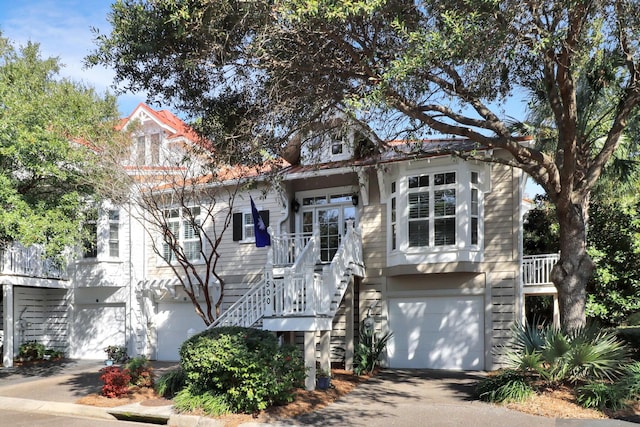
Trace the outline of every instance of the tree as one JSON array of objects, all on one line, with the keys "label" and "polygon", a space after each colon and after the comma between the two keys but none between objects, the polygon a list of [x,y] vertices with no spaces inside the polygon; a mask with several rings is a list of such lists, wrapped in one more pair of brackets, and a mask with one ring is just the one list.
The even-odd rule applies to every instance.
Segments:
[{"label": "tree", "polygon": [[[251,1],[161,0],[150,3],[128,0],[116,2],[109,17],[113,29],[110,35],[97,34],[98,47],[87,62],[115,67],[117,78],[128,89],[143,89],[172,101],[202,119],[202,124],[217,123],[218,127],[202,126],[201,131],[224,128],[219,123],[229,124],[237,131],[224,134],[248,137],[246,146],[258,150],[258,141],[277,154],[283,138],[332,110],[341,110],[383,139],[400,135],[417,139],[431,132],[468,138],[482,147],[501,150],[509,155],[490,160],[523,169],[545,190],[558,215],[561,258],[553,270],[553,280],[558,290],[561,322],[565,329],[575,329],[585,324],[586,286],[595,266],[587,252],[587,227],[590,195],[610,157],[616,152],[626,125],[640,101],[638,48],[640,21],[637,0],[516,1],[426,1],[386,0],[342,2],[310,0]],[[554,148],[539,149],[522,142],[501,113],[504,103],[516,91],[533,92],[550,107],[557,134]],[[597,126],[584,126],[577,114],[577,77],[583,74],[590,77],[594,95],[611,103]],[[228,110],[233,121],[211,119]],[[234,148],[234,138],[222,139],[220,144]]]},{"label": "tree", "polygon": [[[153,253],[171,270],[194,307],[195,311],[208,327],[219,316],[225,289],[225,281],[218,273],[217,268],[223,253],[220,249],[224,235],[232,224],[234,203],[239,190],[255,184],[249,178],[256,175],[256,170],[220,164],[208,141],[200,139],[188,126],[176,125],[181,120],[176,117],[169,117],[170,122],[181,129],[177,138],[164,141],[159,137],[155,140],[154,153],[138,155],[136,143],[142,138],[144,144],[145,125],[136,120],[130,122],[121,130],[129,144],[113,145],[114,150],[104,151],[101,157],[104,165],[116,172],[118,184],[104,190],[110,194],[109,199],[125,201],[131,215],[146,230]],[[164,117],[171,113],[164,111]]]},{"label": "tree", "polygon": [[587,288],[587,316],[600,320],[603,324],[618,325],[625,321],[631,314],[640,311],[640,248],[639,242],[640,236],[640,199],[637,195],[630,200],[599,197],[591,202],[590,230],[588,238],[590,254],[596,263],[595,273]]},{"label": "tree", "polygon": [[0,36],[0,243],[19,242],[25,245],[42,244],[50,256],[60,255],[64,249],[77,244],[82,240],[81,224],[89,201],[99,197],[96,190],[101,180],[108,179],[106,170],[97,168],[95,150],[110,141],[117,114],[115,98],[107,95],[100,97],[92,88],[57,77],[61,66],[56,58],[41,59],[38,44],[30,43],[19,49],[14,48],[10,41]]},{"label": "tree", "polygon": [[[139,192],[134,205],[141,211],[139,216],[151,240],[153,251],[170,266],[193,305],[196,312],[208,327],[220,314],[220,309],[224,294],[225,282],[215,270],[222,255],[219,249],[223,235],[232,223],[233,204],[239,189],[242,185],[241,181],[223,182],[211,173],[204,177],[192,178],[179,174],[167,178],[161,187],[146,187]],[[192,238],[187,242],[183,239],[186,234]]]}]

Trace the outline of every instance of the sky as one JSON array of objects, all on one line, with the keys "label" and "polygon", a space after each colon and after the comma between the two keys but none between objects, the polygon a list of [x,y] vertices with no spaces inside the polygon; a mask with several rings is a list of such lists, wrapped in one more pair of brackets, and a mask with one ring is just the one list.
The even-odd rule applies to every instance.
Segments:
[{"label": "sky", "polygon": [[[109,87],[113,83],[114,71],[100,67],[84,68],[82,59],[95,48],[93,33],[90,28],[95,27],[107,34],[111,29],[107,21],[107,15],[110,11],[111,0],[0,0],[0,32],[13,43],[15,47],[26,45],[29,41],[39,43],[42,58],[58,57],[63,65],[60,75],[95,88],[101,95],[108,91],[114,93]],[[118,105],[121,116],[128,116],[138,103],[147,101],[143,93],[118,95]]]}]

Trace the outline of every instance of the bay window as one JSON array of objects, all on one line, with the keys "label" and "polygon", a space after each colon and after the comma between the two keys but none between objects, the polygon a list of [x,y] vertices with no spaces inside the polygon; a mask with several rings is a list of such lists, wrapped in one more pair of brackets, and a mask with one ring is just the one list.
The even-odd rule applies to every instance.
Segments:
[{"label": "bay window", "polygon": [[464,162],[449,162],[449,166],[435,161],[404,165],[390,172],[387,184],[388,233],[389,265],[429,263],[434,262],[473,261],[482,258],[482,211],[483,189],[481,184],[485,173],[482,166],[476,168]]}]

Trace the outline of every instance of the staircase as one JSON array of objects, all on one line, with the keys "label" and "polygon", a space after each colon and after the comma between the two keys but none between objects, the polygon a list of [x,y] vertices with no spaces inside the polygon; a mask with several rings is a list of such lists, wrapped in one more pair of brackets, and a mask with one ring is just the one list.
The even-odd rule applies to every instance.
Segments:
[{"label": "staircase", "polygon": [[268,261],[261,281],[251,286],[250,290],[223,313],[210,327],[227,326],[259,327],[273,331],[303,331],[330,330],[332,321],[341,303],[343,297],[354,275],[360,276],[364,274],[362,256],[362,242],[360,232],[353,227],[353,222],[349,222],[347,230],[335,255],[329,264],[318,264],[320,257],[320,240],[318,234],[306,235],[290,235],[279,237],[273,236]]}]

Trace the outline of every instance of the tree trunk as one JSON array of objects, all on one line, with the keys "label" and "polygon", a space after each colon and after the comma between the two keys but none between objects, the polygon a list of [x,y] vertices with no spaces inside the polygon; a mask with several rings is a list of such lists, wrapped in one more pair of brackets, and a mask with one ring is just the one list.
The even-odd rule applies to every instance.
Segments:
[{"label": "tree trunk", "polygon": [[586,236],[586,226],[587,210],[582,206],[568,203],[564,209],[559,203],[557,209],[560,231],[560,257],[558,263],[553,267],[551,278],[558,292],[558,298],[562,330],[569,331],[585,326],[586,322],[585,308],[586,304],[586,288],[594,269],[594,265],[590,257],[587,253]]}]

